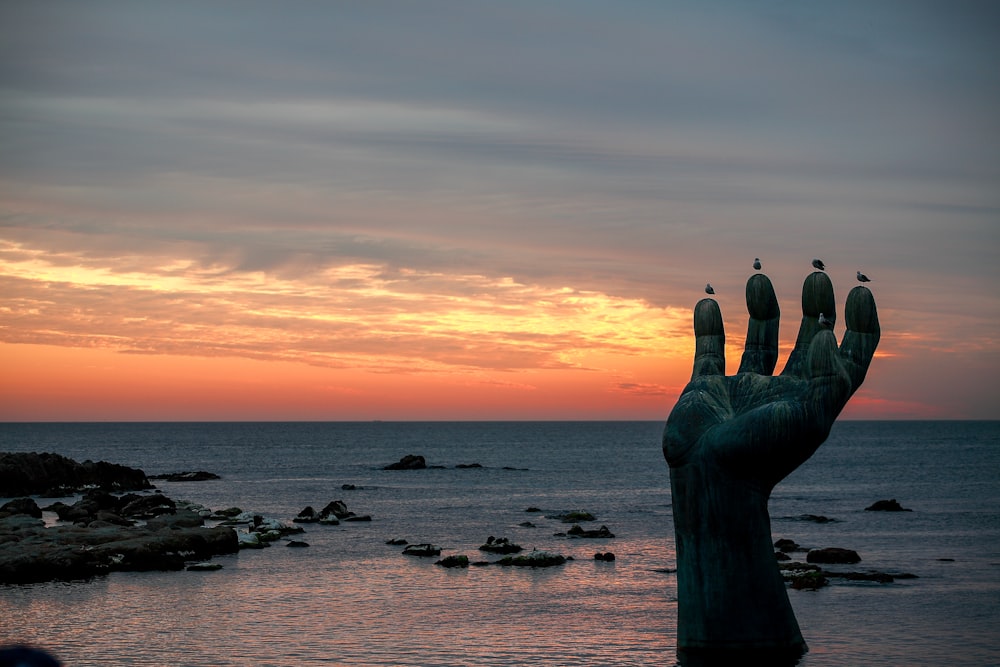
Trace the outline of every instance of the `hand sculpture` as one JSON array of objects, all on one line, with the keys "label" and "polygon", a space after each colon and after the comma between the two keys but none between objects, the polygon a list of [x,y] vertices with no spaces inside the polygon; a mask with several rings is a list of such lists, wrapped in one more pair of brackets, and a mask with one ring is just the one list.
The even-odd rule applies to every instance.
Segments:
[{"label": "hand sculpture", "polygon": [[678,650],[757,649],[801,654],[807,649],[792,610],[774,555],[767,504],[773,486],[809,458],[826,438],[837,416],[863,381],[881,335],[872,292],[859,285],[850,292],[846,306],[847,330],[839,348],[829,324],[836,316],[833,286],[825,272],[814,272],[805,279],[802,297],[803,316],[795,346],[781,375],[772,375],[777,360],[779,307],[770,279],[760,273],[750,277],[745,292],[750,317],[744,352],[738,374],[726,377],[723,322],[717,302],[709,297],[699,302],[694,311],[696,346],[692,377],[666,421],[662,449],[669,465],[677,550]]}]

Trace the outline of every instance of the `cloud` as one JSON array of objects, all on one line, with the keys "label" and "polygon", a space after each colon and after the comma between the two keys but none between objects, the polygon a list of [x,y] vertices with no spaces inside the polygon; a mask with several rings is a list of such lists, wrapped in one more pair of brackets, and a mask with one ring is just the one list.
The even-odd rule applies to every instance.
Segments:
[{"label": "cloud", "polygon": [[[445,367],[465,373],[547,368],[596,368],[603,355],[660,355],[664,347],[688,350],[684,320],[706,281],[715,285],[734,347],[745,316],[743,285],[755,255],[775,282],[785,319],[783,348],[794,338],[799,286],[812,256],[823,256],[842,296],[859,268],[870,274],[883,315],[885,358],[947,357],[966,349],[996,351],[1000,180],[1000,91],[994,81],[1000,50],[990,30],[998,11],[987,3],[838,3],[837,8],[776,2],[626,3],[626,8],[574,3],[473,5],[431,1],[320,5],[295,11],[271,3],[136,5],[125,3],[4,4],[0,9],[0,274],[4,282],[3,339],[115,348],[139,353],[237,355],[260,359],[299,358],[317,366],[364,365],[380,372],[424,373]],[[657,392],[654,382],[624,378],[618,390]],[[955,375],[942,391],[974,393]],[[900,382],[882,391],[913,391]]]}]

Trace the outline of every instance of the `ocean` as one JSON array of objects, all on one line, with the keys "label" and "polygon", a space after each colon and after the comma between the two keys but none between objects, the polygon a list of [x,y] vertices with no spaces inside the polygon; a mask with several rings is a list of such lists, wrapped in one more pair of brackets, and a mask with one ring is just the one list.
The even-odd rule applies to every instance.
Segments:
[{"label": "ocean", "polygon": [[[675,665],[676,568],[668,470],[661,453],[661,422],[459,422],[269,423],[0,423],[0,451],[41,451],[138,467],[151,474],[196,470],[218,473],[221,481],[156,483],[166,495],[220,509],[235,506],[289,522],[304,508],[342,499],[351,511],[372,516],[371,522],[305,526],[308,548],[286,548],[283,544],[216,558],[224,569],[210,572],[117,573],[87,581],[0,587],[0,645],[19,642],[46,648],[67,666],[152,665]],[[798,663],[802,667],[873,665],[1000,666],[1000,422],[838,422],[819,452],[774,489],[770,505],[773,539],[789,538],[806,547],[843,547],[858,551],[863,561],[850,569],[916,574],[887,584],[838,580],[815,591],[788,590],[809,651]],[[573,558],[553,568],[476,567],[447,569],[429,559],[403,555],[391,539],[439,545],[443,556],[465,554],[473,561],[498,558],[477,550],[491,535]],[[577,509],[597,516],[585,528],[609,527],[612,539],[575,539],[556,535],[570,527],[554,516]],[[423,455],[431,468],[409,472],[382,469],[407,454]],[[912,512],[865,512],[874,501],[893,498]],[[595,561],[594,553],[611,551],[614,562]],[[821,515],[834,520],[818,524],[803,515]]]}]

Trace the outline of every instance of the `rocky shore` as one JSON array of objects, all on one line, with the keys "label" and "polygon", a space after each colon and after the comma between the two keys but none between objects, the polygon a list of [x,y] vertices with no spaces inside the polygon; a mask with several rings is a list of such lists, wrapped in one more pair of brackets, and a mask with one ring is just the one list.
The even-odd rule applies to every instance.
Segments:
[{"label": "rocky shore", "polygon": [[[206,527],[204,515],[179,505],[161,493],[149,493],[154,488],[142,470],[105,462],[78,462],[57,454],[45,453],[0,453],[0,497],[16,497],[0,507],[0,583],[31,583],[52,580],[84,579],[114,571],[179,570],[187,563],[237,551],[239,547],[237,532],[229,526]],[[57,501],[43,508],[59,517],[55,525],[46,525],[41,507],[29,496],[64,497],[79,494],[83,496],[71,505]]]},{"label": "rocky shore", "polygon": [[[47,581],[85,579],[117,571],[138,571],[190,569],[207,570],[221,568],[220,564],[203,562],[214,556],[265,547],[289,535],[303,532],[303,528],[234,507],[214,512],[203,506],[175,501],[156,490],[148,480],[181,481],[202,481],[220,478],[205,471],[183,472],[147,477],[142,470],[104,462],[77,462],[59,455],[44,453],[0,453],[0,498],[14,498],[0,506],[0,584],[21,584]],[[320,513],[307,508],[294,521],[336,525],[341,521],[371,521],[371,517],[350,512],[343,501],[331,501]],[[40,507],[35,498],[26,496],[65,498],[80,495],[71,505],[59,500]],[[289,546],[309,546],[303,541],[290,541]]]},{"label": "rocky shore", "polygon": [[[46,525],[41,507],[30,497],[16,498],[0,506],[0,583],[31,583],[52,580],[84,579],[114,571],[178,570],[187,563],[237,551],[239,547],[237,533],[230,526],[206,527],[204,517],[197,512],[182,506],[160,493],[147,493],[153,488],[141,470],[104,462],[76,462],[57,454],[0,454],[0,496],[8,497],[26,494],[67,496],[82,493],[82,497],[71,505],[58,501],[43,508],[59,517],[56,525]],[[132,493],[114,494],[126,490],[143,490],[145,494]]]}]

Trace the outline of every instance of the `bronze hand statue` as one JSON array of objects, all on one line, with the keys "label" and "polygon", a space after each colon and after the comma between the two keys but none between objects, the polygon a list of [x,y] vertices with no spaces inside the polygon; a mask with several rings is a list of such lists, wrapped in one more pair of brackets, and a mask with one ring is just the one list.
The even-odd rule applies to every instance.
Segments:
[{"label": "bronze hand statue", "polygon": [[743,357],[737,375],[725,376],[724,330],[720,310],[714,298],[701,299],[694,311],[696,346],[692,377],[667,419],[662,449],[669,465],[677,551],[678,647],[680,651],[757,649],[802,654],[806,649],[774,557],[767,504],[772,488],[815,452],[852,394],[861,386],[881,335],[872,292],[859,285],[850,292],[845,308],[847,329],[839,348],[831,328],[836,316],[833,286],[825,272],[814,272],[805,279],[802,297],[803,316],[795,346],[781,375],[772,375],[777,359],[779,308],[771,282],[763,273],[751,276],[745,290],[750,318]]}]

